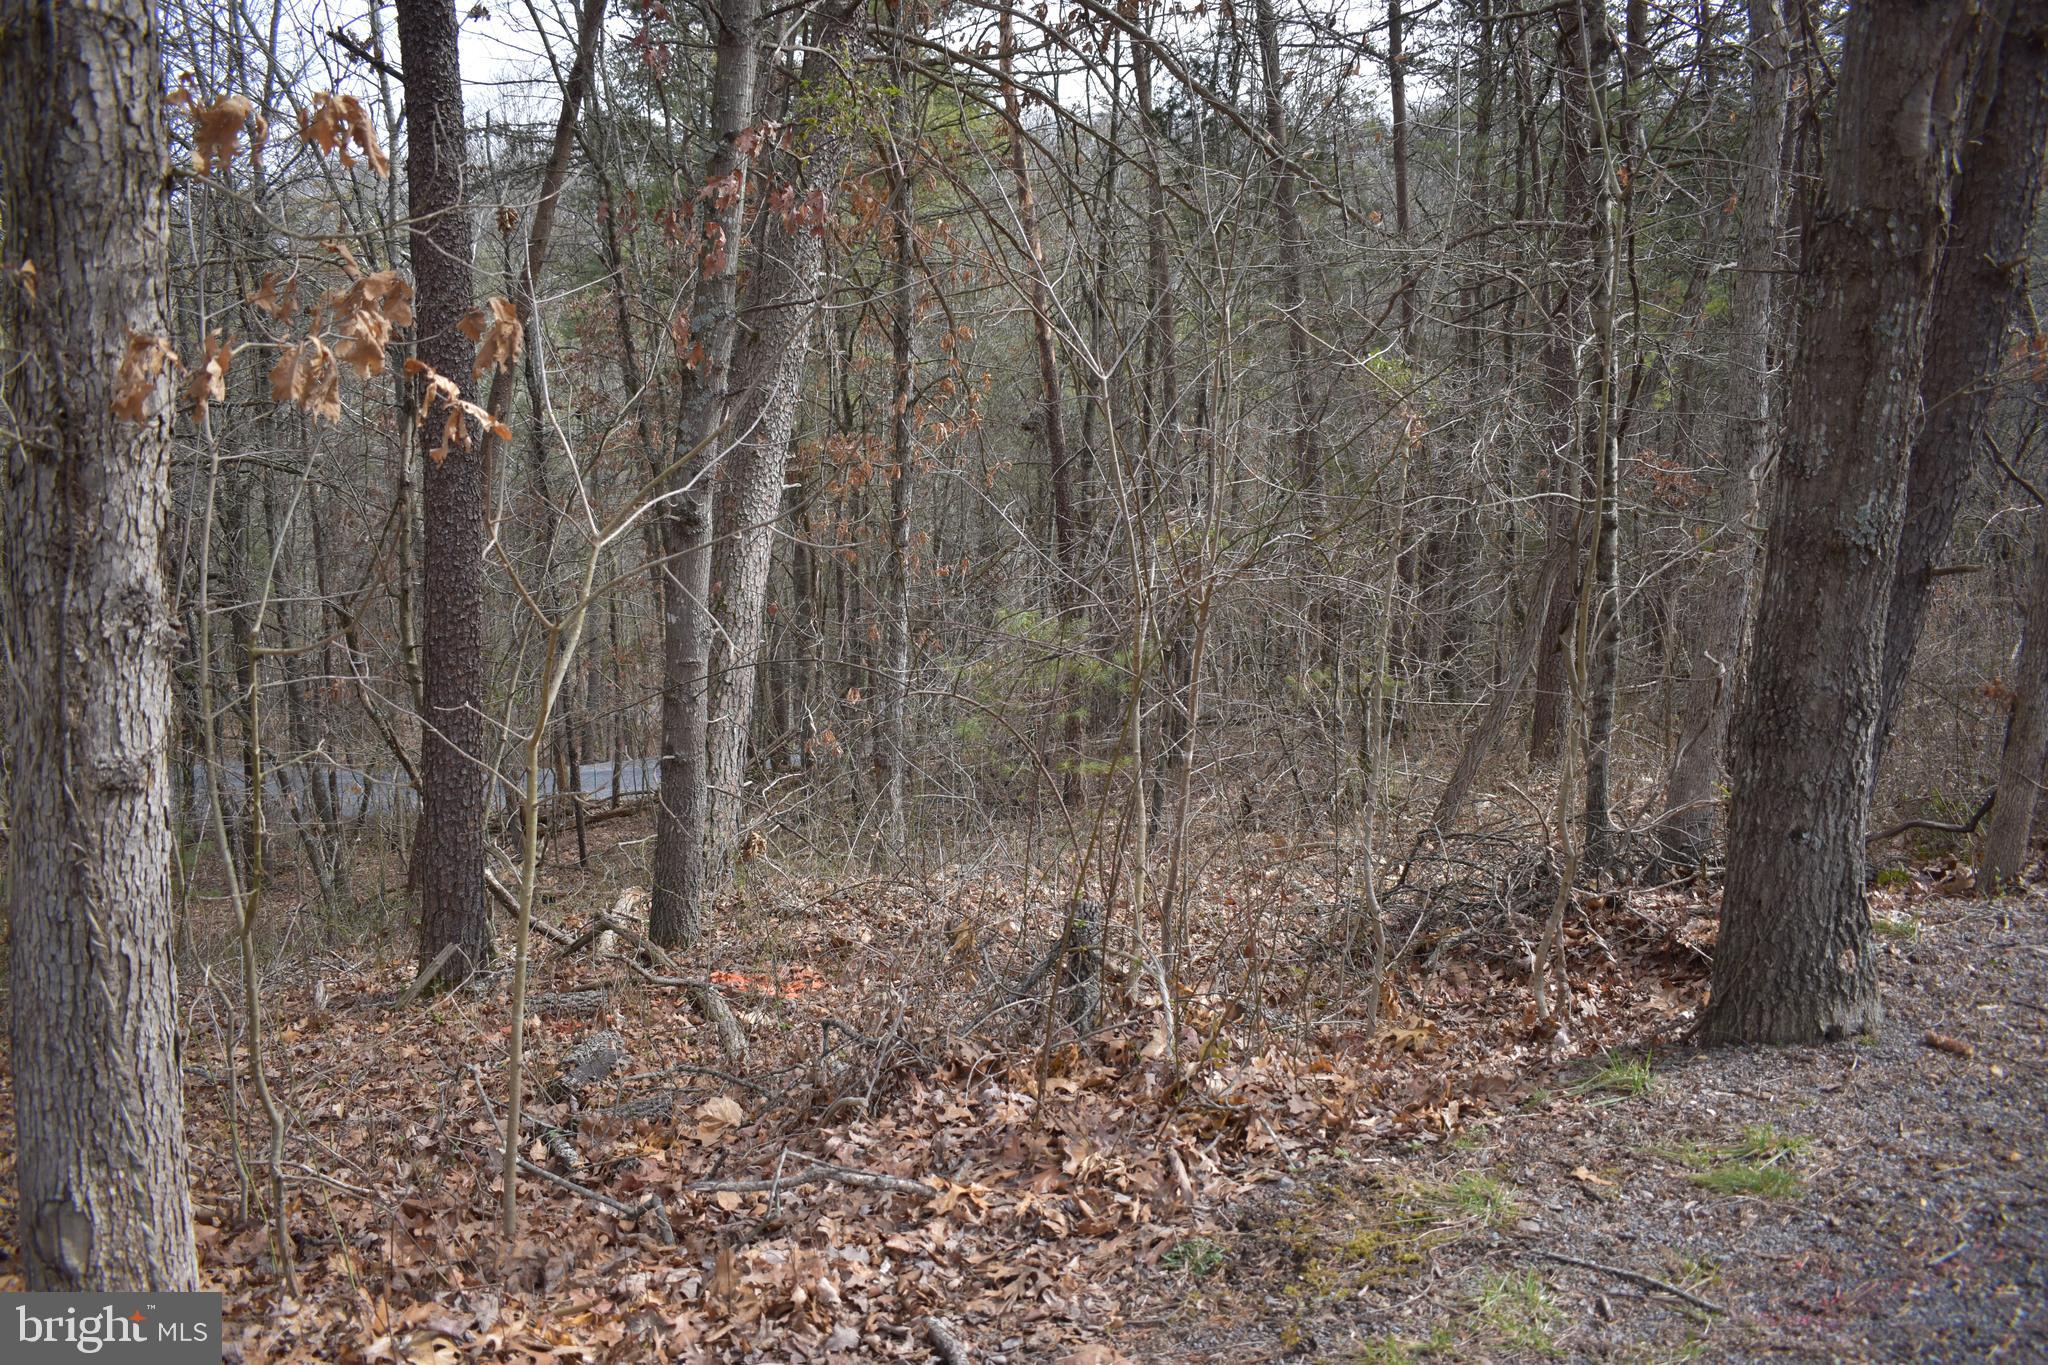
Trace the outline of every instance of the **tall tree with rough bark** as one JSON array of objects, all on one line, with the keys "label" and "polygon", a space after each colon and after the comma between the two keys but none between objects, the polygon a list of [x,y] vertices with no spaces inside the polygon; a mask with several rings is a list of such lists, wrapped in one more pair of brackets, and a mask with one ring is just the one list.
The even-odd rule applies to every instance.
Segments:
[{"label": "tall tree with rough bark", "polygon": [[1783,449],[1769,504],[1763,596],[1736,726],[1729,863],[1705,1034],[1719,1042],[1804,1042],[1864,1033],[1881,1019],[1864,888],[1864,836],[1872,785],[1872,740],[1879,713],[1883,625],[1902,518],[1907,452],[1919,414],[1919,379],[1956,158],[1967,131],[1969,102],[1987,38],[1982,14],[1950,5],[1871,0],[1850,13],[1825,178],[1807,243],[1797,349],[1790,377]]},{"label": "tall tree with rough bark", "polygon": [[[485,474],[482,448],[443,440],[441,398],[418,429],[425,465],[423,484],[424,547],[420,604],[423,643],[422,812],[414,855],[421,896],[420,957],[423,970],[441,960],[435,985],[453,985],[492,960],[494,952],[484,881],[485,772],[481,762],[484,736],[483,575]],[[457,19],[451,0],[399,0],[397,7],[407,138],[406,168],[418,359],[457,386],[470,383],[474,348],[459,326],[472,304],[472,232],[464,201],[466,144]]]},{"label": "tall tree with rough bark", "polygon": [[1659,836],[1661,857],[1668,865],[1701,867],[1707,855],[1716,814],[1715,785],[1721,778],[1729,720],[1734,710],[1736,668],[1746,622],[1756,555],[1751,526],[1759,500],[1759,482],[1772,448],[1770,352],[1776,304],[1775,272],[1783,226],[1783,150],[1787,113],[1788,45],[1779,0],[1748,0],[1750,107],[1737,199],[1737,261],[1730,288],[1730,341],[1723,392],[1723,467],[1715,501],[1716,527],[1703,547],[1707,560],[1692,596],[1701,613],[1693,639],[1691,673],[1684,685],[1682,729],[1668,767]]},{"label": "tall tree with rough bark", "polygon": [[915,327],[920,303],[915,266],[917,249],[912,159],[918,134],[904,48],[900,38],[895,49],[892,77],[895,85],[888,139],[892,257],[889,277],[891,298],[890,505],[886,598],[882,605],[883,662],[878,674],[880,722],[876,734],[874,765],[882,782],[882,847],[895,856],[903,852],[907,822],[908,749],[907,708],[910,667],[910,609],[913,523],[917,491]]},{"label": "tall tree with rough bark", "polygon": [[[1583,862],[1597,873],[1612,861],[1615,833],[1611,808],[1611,759],[1618,677],[1619,547],[1619,473],[1617,313],[1622,246],[1622,164],[1614,146],[1611,77],[1614,39],[1603,0],[1582,0],[1561,10],[1560,53],[1572,68],[1562,73],[1572,166],[1566,173],[1584,179],[1577,197],[1584,205],[1586,339],[1579,348],[1579,450],[1590,479],[1590,541],[1585,559],[1575,660],[1586,708]],[[1641,44],[1631,32],[1631,62],[1640,58]]]},{"label": "tall tree with rough bark", "polygon": [[0,523],[8,671],[5,706],[10,763],[7,907],[20,1254],[27,1289],[59,1291],[178,1291],[198,1288],[186,1169],[173,962],[169,775],[171,626],[162,569],[171,439],[166,329],[169,174],[155,18],[150,4],[90,0],[86,3],[12,7],[0,36],[0,255],[14,269],[0,287],[7,421]]},{"label": "tall tree with rough bark", "polygon": [[708,864],[714,878],[728,876],[736,848],[763,639],[763,617],[803,378],[823,297],[824,219],[844,166],[850,141],[832,102],[844,91],[838,75],[852,10],[835,8],[820,16],[800,75],[792,78],[791,121],[802,133],[796,151],[776,162],[799,206],[794,213],[763,212],[757,229],[758,247],[749,270],[732,386],[732,427],[735,444],[720,478],[716,514],[721,533],[714,547],[710,572],[715,620],[709,699],[708,791],[711,805]]},{"label": "tall tree with rough bark", "polygon": [[694,253],[698,271],[687,321],[693,338],[680,358],[678,414],[680,460],[668,478],[661,567],[663,663],[660,774],[649,932],[662,947],[690,944],[701,931],[708,891],[709,822],[707,657],[709,648],[714,473],[730,446],[726,407],[737,327],[738,273],[758,71],[759,0],[722,0],[711,12],[716,38],[711,107],[714,142],[707,157],[695,225]]}]

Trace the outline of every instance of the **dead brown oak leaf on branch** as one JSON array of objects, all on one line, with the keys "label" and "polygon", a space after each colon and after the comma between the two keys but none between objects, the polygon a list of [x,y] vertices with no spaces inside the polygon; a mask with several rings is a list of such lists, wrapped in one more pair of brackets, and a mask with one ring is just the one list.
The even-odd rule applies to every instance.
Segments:
[{"label": "dead brown oak leaf on branch", "polygon": [[458,323],[459,330],[478,347],[471,378],[480,378],[488,369],[508,370],[518,361],[523,343],[523,327],[511,302],[502,296],[492,296],[482,305],[472,307]]},{"label": "dead brown oak leaf on branch", "polygon": [[[347,287],[326,291],[315,310],[338,334],[333,344],[315,334],[285,348],[269,372],[274,402],[295,404],[314,418],[335,421],[340,417],[339,376],[344,365],[362,381],[385,373],[385,353],[396,329],[413,324],[412,284],[391,270],[362,275],[345,248],[338,253],[351,280]],[[250,301],[276,317],[288,316],[295,305],[297,278],[280,285],[268,274]]]},{"label": "dead brown oak leaf on branch", "polygon": [[510,428],[492,418],[486,408],[462,398],[459,385],[416,357],[405,361],[404,374],[422,381],[422,389],[416,418],[424,425],[438,400],[441,425],[441,442],[427,453],[437,464],[445,460],[452,449],[469,447],[467,421],[471,420],[503,441],[511,437]]},{"label": "dead brown oak leaf on branch", "polygon": [[340,416],[338,381],[339,371],[334,352],[315,335],[287,348],[273,365],[269,375],[273,401],[295,405],[317,420],[338,421]]},{"label": "dead brown oak leaf on branch", "polygon": [[229,166],[238,152],[240,135],[245,125],[250,125],[251,153],[259,152],[267,140],[268,124],[248,97],[240,95],[223,95],[201,105],[188,91],[181,89],[169,96],[170,104],[187,108],[193,124],[192,170],[201,177],[211,177],[215,171]]},{"label": "dead brown oak leaf on branch", "polygon": [[312,108],[299,113],[299,135],[302,141],[315,145],[323,152],[338,152],[343,167],[351,167],[356,163],[350,147],[359,150],[374,172],[383,177],[390,176],[389,158],[378,145],[366,109],[356,96],[322,91],[314,94]]},{"label": "dead brown oak leaf on branch", "polygon": [[204,423],[209,403],[226,399],[225,378],[233,357],[232,348],[223,341],[219,332],[211,332],[201,346],[202,363],[192,372],[186,391],[192,409],[195,422]]},{"label": "dead brown oak leaf on branch", "polygon": [[140,423],[146,420],[149,401],[167,365],[181,365],[167,338],[159,335],[139,333],[131,328],[127,332],[123,355],[117,370],[114,395],[109,408],[119,420]]},{"label": "dead brown oak leaf on branch", "polygon": [[258,289],[248,297],[248,302],[278,321],[288,321],[297,311],[298,276],[294,275],[280,281],[276,271],[265,271]]}]

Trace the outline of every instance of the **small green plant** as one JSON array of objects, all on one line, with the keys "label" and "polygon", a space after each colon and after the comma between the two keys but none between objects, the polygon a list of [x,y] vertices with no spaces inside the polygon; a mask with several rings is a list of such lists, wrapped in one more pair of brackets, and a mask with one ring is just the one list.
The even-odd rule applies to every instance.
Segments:
[{"label": "small green plant", "polygon": [[1556,1334],[1562,1317],[1540,1276],[1529,1271],[1520,1275],[1496,1274],[1484,1278],[1474,1299],[1473,1317],[1484,1332],[1512,1349],[1539,1355],[1551,1355],[1557,1352]]},{"label": "small green plant", "polygon": [[1162,1257],[1160,1263],[1169,1269],[1181,1272],[1194,1279],[1203,1279],[1221,1267],[1225,1259],[1224,1249],[1218,1244],[1206,1238],[1195,1237],[1183,1240],[1167,1251]]},{"label": "small green plant", "polygon": [[1474,1170],[1461,1173],[1447,1181],[1418,1187],[1413,1194],[1420,1210],[1439,1220],[1451,1219],[1472,1220],[1487,1228],[1501,1227],[1511,1221],[1519,1211],[1518,1194],[1514,1187],[1486,1172]]},{"label": "small green plant", "polygon": [[1695,1144],[1676,1150],[1673,1155],[1695,1169],[1691,1181],[1717,1194],[1781,1199],[1795,1197],[1803,1187],[1801,1179],[1788,1163],[1811,1147],[1810,1138],[1782,1133],[1770,1124],[1746,1125],[1738,1141],[1718,1146]]},{"label": "small green plant", "polygon": [[1416,1341],[1392,1337],[1367,1342],[1352,1358],[1353,1365],[1412,1365],[1425,1360],[1446,1356],[1453,1352],[1457,1343],[1455,1335],[1445,1328],[1437,1328],[1426,1340]]},{"label": "small green plant", "polygon": [[1649,1056],[1637,1057],[1609,1053],[1592,1072],[1569,1088],[1570,1093],[1577,1095],[1605,1092],[1628,1096],[1641,1095],[1650,1089],[1653,1079]]},{"label": "small green plant", "polygon": [[1672,1280],[1681,1287],[1694,1290],[1719,1284],[1722,1278],[1720,1266],[1709,1258],[1667,1254],[1666,1263],[1671,1273]]},{"label": "small green plant", "polygon": [[1812,1139],[1803,1136],[1780,1133],[1772,1124],[1746,1124],[1740,1142],[1722,1150],[1727,1156],[1737,1159],[1776,1162],[1788,1157],[1800,1156],[1812,1146]]},{"label": "small green plant", "polygon": [[1896,889],[1913,886],[1915,879],[1911,871],[1905,868],[1892,867],[1880,869],[1874,879],[1874,886],[1878,889]]},{"label": "small green plant", "polygon": [[1903,915],[1895,918],[1884,916],[1873,916],[1871,923],[1873,932],[1880,937],[1898,940],[1912,940],[1918,937],[1920,930],[1920,923],[1910,916]]},{"label": "small green plant", "polygon": [[1694,1183],[1714,1193],[1732,1196],[1744,1196],[1779,1199],[1792,1197],[1800,1191],[1801,1181],[1797,1174],[1783,1166],[1754,1162],[1730,1162],[1695,1174],[1691,1178]]}]

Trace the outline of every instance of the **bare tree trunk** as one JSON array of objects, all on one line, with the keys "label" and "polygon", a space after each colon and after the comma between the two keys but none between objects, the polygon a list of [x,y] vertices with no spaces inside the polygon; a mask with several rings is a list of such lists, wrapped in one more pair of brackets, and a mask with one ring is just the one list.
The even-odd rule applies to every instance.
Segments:
[{"label": "bare tree trunk", "polygon": [[1798,343],[1787,400],[1784,449],[1771,497],[1763,599],[1735,732],[1736,773],[1727,880],[1705,1034],[1715,1042],[1803,1042],[1862,1033],[1881,1017],[1864,892],[1864,834],[1871,788],[1873,734],[1878,719],[1884,618],[1903,509],[1906,449],[1918,415],[1918,384],[1954,162],[1964,136],[1972,84],[1985,46],[1980,16],[1953,6],[1873,1],[1851,12],[1842,63],[1832,144],[1808,248]]},{"label": "bare tree trunk", "polygon": [[701,354],[683,357],[679,421],[684,459],[668,485],[678,504],[664,519],[662,751],[649,934],[661,947],[686,946],[700,934],[708,898],[707,669],[712,521],[711,475],[724,452],[726,395],[737,325],[737,271],[749,157],[744,137],[754,113],[760,0],[724,0],[714,8],[717,43],[711,119],[718,138],[706,164],[698,278],[689,319]]},{"label": "bare tree trunk", "polygon": [[1622,207],[1609,106],[1613,41],[1603,0],[1584,0],[1562,8],[1560,42],[1568,133],[1575,145],[1567,175],[1583,182],[1574,196],[1585,203],[1583,229],[1589,256],[1586,279],[1588,337],[1581,350],[1579,447],[1592,479],[1592,534],[1580,599],[1581,622],[1575,648],[1579,678],[1585,690],[1585,790],[1582,865],[1598,874],[1612,861],[1611,754],[1618,676],[1619,547],[1616,317]]},{"label": "bare tree trunk", "polygon": [[899,856],[904,844],[907,773],[906,707],[910,661],[911,528],[916,491],[914,433],[915,376],[913,349],[916,309],[914,198],[906,144],[916,137],[906,71],[899,60],[895,77],[898,89],[890,131],[894,160],[890,167],[894,256],[891,272],[892,316],[892,396],[890,414],[892,477],[887,598],[884,607],[881,721],[876,741],[875,764],[883,780],[885,849]]},{"label": "bare tree trunk", "polygon": [[2018,887],[2027,852],[2027,843],[2048,757],[2048,508],[2037,513],[2036,538],[2027,576],[2025,625],[2013,673],[2014,698],[2003,748],[1995,800],[1981,850],[1977,876],[1978,893],[1988,896]]},{"label": "bare tree trunk", "polygon": [[124,366],[136,347],[165,339],[168,171],[160,95],[162,72],[151,6],[115,0],[12,8],[0,50],[0,125],[9,131],[0,182],[0,260],[37,266],[34,296],[14,277],[0,286],[9,431],[0,517],[7,650],[8,840],[9,983],[22,1269],[27,1289],[54,1291],[179,1291],[197,1289],[177,1046],[167,751],[171,730],[170,625],[160,552],[169,507],[170,383]]},{"label": "bare tree trunk", "polygon": [[1914,441],[1907,479],[1906,512],[1887,614],[1879,723],[1872,743],[1881,763],[1932,594],[1934,576],[1973,470],[2011,313],[2019,297],[2048,140],[2048,16],[2039,0],[2002,6],[2010,18],[1993,77],[1985,79],[1975,103],[1971,142],[1962,149],[1949,236],[1936,289],[1920,395],[1927,415]]},{"label": "bare tree trunk", "polygon": [[1776,293],[1773,281],[1783,226],[1782,160],[1787,107],[1788,49],[1778,0],[1749,0],[1750,125],[1745,139],[1743,177],[1738,194],[1738,254],[1730,301],[1731,340],[1726,370],[1724,471],[1717,493],[1718,526],[1703,550],[1708,558],[1693,596],[1701,605],[1690,676],[1686,681],[1681,732],[1668,769],[1659,834],[1661,858],[1667,866],[1701,867],[1707,858],[1715,817],[1714,786],[1720,778],[1756,554],[1750,527],[1759,502],[1759,480],[1772,448],[1770,352]]},{"label": "bare tree trunk", "polygon": [[[494,949],[483,881],[485,784],[482,766],[484,678],[482,643],[485,472],[481,448],[455,445],[423,462],[425,542],[421,598],[423,622],[422,809],[415,854],[421,893],[420,960],[423,970],[440,960],[435,984],[452,985],[492,960]],[[417,356],[446,379],[466,387],[471,379],[472,345],[457,326],[472,304],[471,229],[463,200],[466,154],[457,22],[452,0],[399,0],[396,17],[403,59],[411,261],[416,283]],[[418,428],[422,452],[441,447],[439,408]]]},{"label": "bare tree trunk", "polygon": [[1584,478],[1573,455],[1575,435],[1573,412],[1575,387],[1571,370],[1573,293],[1566,287],[1559,292],[1537,360],[1549,415],[1549,446],[1552,456],[1544,571],[1556,584],[1545,600],[1535,661],[1530,729],[1530,758],[1538,763],[1556,758],[1569,709],[1568,665],[1571,627],[1580,591],[1577,517],[1574,508]]},{"label": "bare tree trunk", "polygon": [[[1278,19],[1274,0],[1255,0],[1255,29],[1261,64],[1261,85],[1273,200],[1278,228],[1279,302],[1285,329],[1289,395],[1289,441],[1294,453],[1294,484],[1301,505],[1298,521],[1306,531],[1319,520],[1318,504],[1322,481],[1322,458],[1312,398],[1310,339],[1306,308],[1307,244],[1297,199],[1299,182],[1291,155],[1283,91],[1286,75],[1281,64]],[[1331,604],[1321,587],[1303,582],[1300,588],[1302,674],[1322,665],[1335,649]]]},{"label": "bare tree trunk", "polygon": [[[737,441],[719,493],[719,522],[723,530],[712,557],[713,606],[721,628],[714,636],[709,701],[709,875],[721,883],[730,876],[743,806],[740,796],[746,772],[763,637],[763,616],[801,384],[810,355],[808,341],[821,305],[825,222],[787,221],[772,211],[763,212],[762,243],[747,286],[746,335],[736,366],[733,430]],[[847,141],[829,116],[820,119],[821,134],[803,151],[801,182],[790,187],[829,197],[835,193],[847,152]],[[844,20],[829,16],[813,43],[822,51],[806,58],[799,98],[822,103],[842,88],[834,76],[836,55],[830,53],[848,32]]]}]

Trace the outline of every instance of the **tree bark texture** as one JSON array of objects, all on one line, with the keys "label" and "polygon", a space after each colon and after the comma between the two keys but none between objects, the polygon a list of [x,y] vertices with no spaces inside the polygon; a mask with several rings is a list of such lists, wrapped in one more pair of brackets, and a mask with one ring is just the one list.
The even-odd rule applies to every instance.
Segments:
[{"label": "tree bark texture", "polygon": [[883,667],[879,675],[881,721],[876,738],[875,765],[883,782],[883,845],[891,855],[901,855],[906,835],[906,797],[908,777],[907,699],[910,670],[910,604],[912,569],[912,524],[916,505],[915,390],[914,336],[919,302],[915,264],[916,240],[913,180],[906,144],[917,135],[907,73],[900,62],[900,50],[892,125],[895,161],[891,164],[893,259],[890,272],[892,303],[891,497],[887,598],[883,605]]},{"label": "tree bark texture", "polygon": [[2048,133],[2048,4],[2026,0],[2000,7],[2009,17],[1994,69],[1982,82],[1954,196],[1951,232],[1938,277],[1921,392],[1926,417],[1913,444],[1907,484],[1906,511],[1887,615],[1879,725],[1873,740],[1881,763],[1933,591],[1934,576],[1974,469],[2008,324],[2023,280],[2028,234],[2034,221]]},{"label": "tree bark texture", "polygon": [[[763,616],[803,377],[823,295],[824,223],[790,222],[771,210],[763,212],[759,247],[748,276],[743,340],[735,364],[732,449],[720,485],[716,522],[722,531],[711,556],[712,603],[720,629],[713,634],[708,706],[709,736],[710,875],[722,882],[730,875],[744,804],[742,797],[764,637]],[[791,189],[834,197],[849,148],[826,101],[840,87],[833,54],[848,32],[844,19],[828,15],[800,79],[798,124],[815,130],[802,147],[801,176]]]},{"label": "tree bark texture", "polygon": [[1881,1019],[1864,892],[1864,833],[1871,787],[1873,733],[1878,720],[1884,617],[1903,510],[1906,452],[1919,414],[1918,385],[1956,155],[1965,133],[1971,88],[1984,44],[1981,17],[1948,4],[1893,2],[1862,5],[1850,15],[1826,179],[1812,224],[1781,461],[1771,494],[1763,596],[1735,732],[1735,775],[1728,872],[1705,1033],[1717,1042],[1803,1042],[1865,1033]]},{"label": "tree bark texture", "polygon": [[[494,949],[484,883],[485,772],[482,766],[484,675],[482,639],[485,471],[481,444],[451,445],[439,460],[429,453],[442,445],[439,406],[418,426],[423,460],[424,547],[420,606],[423,638],[422,811],[415,856],[421,891],[420,960],[424,969],[452,944],[435,984],[451,986],[492,961]],[[457,326],[472,303],[472,230],[464,202],[466,147],[457,22],[451,0],[400,0],[396,13],[404,75],[407,192],[419,360],[467,390],[472,377],[473,347]]]},{"label": "tree bark texture", "polygon": [[[11,761],[8,891],[12,1069],[16,1118],[19,1242],[26,1288],[53,1291],[180,1291],[198,1288],[187,1186],[173,960],[169,780],[171,626],[160,549],[168,512],[171,418],[169,377],[121,375],[134,344],[165,337],[168,167],[160,92],[162,75],[152,7],[121,0],[10,7],[0,25],[0,260],[37,266],[35,298],[13,277],[0,284],[9,435],[4,448],[4,617],[10,667],[4,702]],[[145,397],[140,421],[115,415],[116,399]]]},{"label": "tree bark texture", "polygon": [[747,133],[754,115],[760,0],[724,0],[715,10],[717,40],[711,115],[717,139],[707,159],[700,212],[699,270],[689,318],[695,344],[679,361],[679,446],[685,457],[670,479],[671,510],[664,516],[662,744],[649,934],[661,947],[688,946],[701,933],[709,891],[707,864],[709,823],[707,666],[713,501],[711,477],[727,450],[726,400],[737,328],[738,266],[746,180],[750,164]]}]

